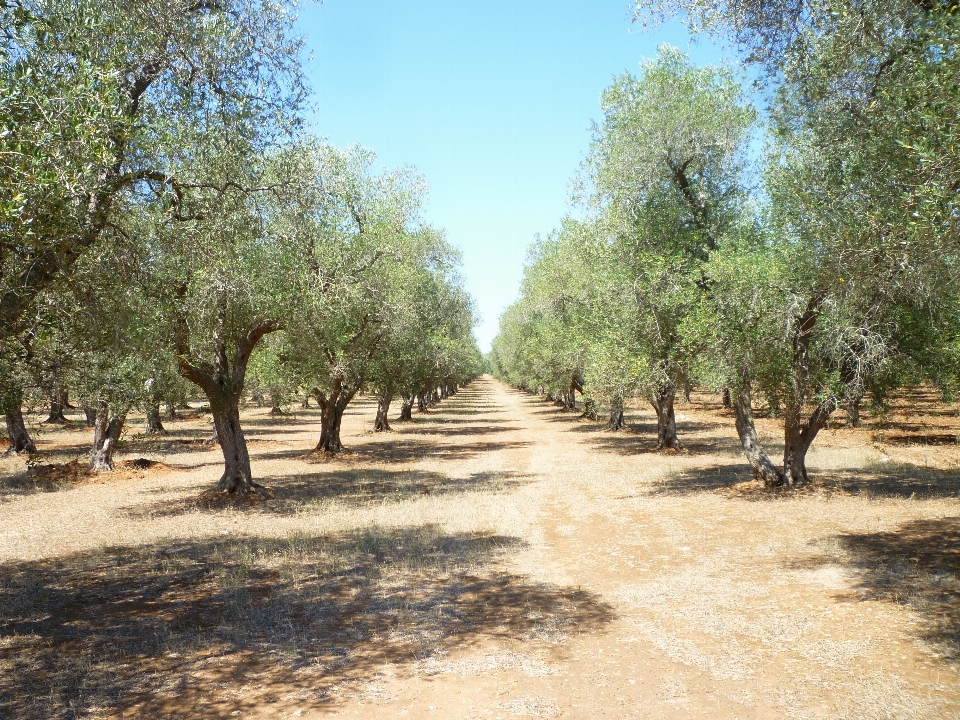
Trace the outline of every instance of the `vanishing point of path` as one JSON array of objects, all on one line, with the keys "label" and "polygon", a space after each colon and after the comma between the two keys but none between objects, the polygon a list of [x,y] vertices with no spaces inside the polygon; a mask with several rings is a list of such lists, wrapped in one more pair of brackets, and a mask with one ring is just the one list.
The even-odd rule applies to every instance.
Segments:
[{"label": "vanishing point of path", "polygon": [[[306,456],[318,433],[317,417],[308,410],[286,420],[251,414],[248,423],[255,472],[278,496],[259,508],[206,507],[193,500],[218,477],[216,452],[162,453],[167,472],[6,498],[0,505],[0,588],[21,614],[18,626],[0,624],[0,657],[9,663],[0,686],[0,707],[44,716],[16,693],[44,687],[9,671],[55,675],[62,657],[86,652],[88,662],[112,678],[115,702],[76,714],[85,717],[125,717],[578,718],[947,718],[960,716],[956,595],[937,605],[936,582],[919,548],[936,532],[955,548],[957,499],[824,491],[772,498],[730,491],[730,473],[743,473],[732,427],[692,404],[678,408],[691,452],[667,455],[652,451],[649,432],[615,433],[486,377],[389,434],[368,433],[374,405],[361,401],[343,423],[349,456],[331,459]],[[27,599],[26,577],[57,578],[63,599]],[[165,644],[134,646],[128,635],[165,623]],[[826,444],[811,464],[839,468],[850,453]],[[59,625],[38,615],[29,623],[30,602],[67,614]],[[650,413],[633,411],[634,426],[650,425]],[[109,695],[91,675],[89,693]],[[100,647],[126,647],[122,658]]]}]

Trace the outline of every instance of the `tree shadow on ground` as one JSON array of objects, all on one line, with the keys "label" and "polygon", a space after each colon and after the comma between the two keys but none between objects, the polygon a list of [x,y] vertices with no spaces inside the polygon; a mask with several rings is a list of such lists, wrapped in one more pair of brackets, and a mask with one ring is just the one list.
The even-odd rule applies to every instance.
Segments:
[{"label": "tree shadow on ground", "polygon": [[521,642],[597,630],[613,620],[613,609],[597,596],[579,589],[544,584],[496,569],[499,557],[523,544],[515,538],[486,534],[448,534],[433,525],[391,530],[373,529],[328,536],[294,535],[286,539],[224,538],[113,548],[43,561],[11,562],[0,567],[0,716],[25,720],[123,713],[141,718],[245,716],[282,699],[306,711],[336,707],[348,692],[376,679],[378,670],[389,664],[415,674],[419,662],[450,650],[498,641]]},{"label": "tree shadow on ground", "polygon": [[531,444],[526,441],[499,441],[460,443],[453,445],[417,441],[401,436],[395,440],[368,442],[350,449],[353,454],[362,460],[378,462],[405,462],[419,460],[427,457],[454,460],[462,460],[482,454],[526,447]]},{"label": "tree shadow on ground", "polygon": [[518,426],[506,425],[458,425],[448,428],[442,426],[447,423],[439,420],[434,426],[424,426],[408,429],[408,434],[415,435],[469,436],[472,435],[487,435],[506,432],[513,432],[519,430]]},{"label": "tree shadow on ground", "polygon": [[414,414],[412,420],[408,421],[393,419],[390,420],[391,424],[395,424],[400,429],[415,428],[419,426],[436,424],[443,425],[473,425],[484,420],[481,418],[450,418],[439,414],[421,415]]},{"label": "tree shadow on ground", "polygon": [[873,467],[865,469],[808,469],[811,482],[807,485],[792,489],[784,488],[766,489],[753,481],[752,472],[748,464],[741,462],[695,468],[667,477],[651,489],[651,493],[657,495],[682,495],[716,491],[726,492],[730,497],[755,501],[781,500],[785,497],[823,493],[858,496],[868,499],[885,499],[898,498],[933,499],[960,496],[960,471],[941,470],[900,463],[890,463],[879,469]]},{"label": "tree shadow on ground", "polygon": [[[465,477],[451,477],[438,473],[415,470],[388,470],[380,468],[338,469],[323,472],[258,478],[260,482],[271,490],[273,498],[253,504],[229,504],[230,512],[243,511],[271,515],[294,515],[321,510],[325,504],[352,507],[400,503],[426,496],[461,494],[480,491],[503,492],[514,489],[531,480],[527,477],[508,471],[478,472]],[[150,505],[141,503],[119,510],[124,516],[134,519],[172,517],[196,510],[207,496],[172,500],[166,499]]]},{"label": "tree shadow on ground", "polygon": [[[855,595],[860,600],[889,602],[909,607],[921,618],[919,631],[922,638],[933,646],[942,657],[953,662],[960,662],[960,516],[938,519],[925,519],[908,522],[895,530],[871,533],[849,533],[836,536],[842,551],[841,556],[832,555],[803,560],[793,565],[800,569],[816,569],[841,563],[850,568],[856,576]],[[849,594],[839,599],[849,600]]]},{"label": "tree shadow on ground", "polygon": [[463,430],[452,432],[436,431],[426,428],[406,430],[405,426],[399,426],[394,432],[386,434],[386,439],[361,443],[356,445],[348,445],[342,453],[331,456],[311,456],[312,449],[296,448],[269,450],[251,449],[251,457],[256,460],[295,460],[302,459],[313,464],[337,461],[350,462],[386,462],[397,463],[410,462],[430,457],[454,460],[466,459],[487,452],[494,452],[529,446],[530,442],[522,441],[479,442],[446,444],[415,439],[421,436],[438,435],[458,436],[469,434]]},{"label": "tree shadow on ground", "polygon": [[[657,428],[655,423],[645,422],[629,419],[627,429],[609,432],[603,425],[591,423],[587,424],[571,425],[570,431],[584,433],[587,442],[602,451],[627,456],[633,456],[646,453],[677,452],[672,450],[661,451],[657,447]],[[712,424],[686,421],[678,428],[678,437],[683,447],[681,452],[687,454],[741,453],[740,447],[736,437],[731,437]]]},{"label": "tree shadow on ground", "polygon": [[427,419],[433,416],[445,416],[449,415],[458,416],[471,416],[481,414],[485,415],[490,414],[500,414],[507,411],[499,409],[495,405],[471,408],[458,404],[457,409],[441,407],[435,407],[423,413],[415,411],[413,416],[416,417]]}]

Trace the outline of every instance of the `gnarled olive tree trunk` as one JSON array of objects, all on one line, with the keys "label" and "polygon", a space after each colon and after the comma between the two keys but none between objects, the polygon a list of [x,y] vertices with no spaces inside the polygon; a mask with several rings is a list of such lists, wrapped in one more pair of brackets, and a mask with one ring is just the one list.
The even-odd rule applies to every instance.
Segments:
[{"label": "gnarled olive tree trunk", "polygon": [[783,481],[782,473],[775,468],[760,442],[756,431],[752,408],[752,398],[750,386],[747,384],[732,394],[736,421],[736,428],[746,457],[751,466],[755,479],[762,481],[766,487],[773,487],[781,485]]},{"label": "gnarled olive tree trunk", "polygon": [[253,482],[249,455],[239,416],[239,401],[242,393],[223,393],[216,401],[211,397],[210,402],[215,434],[224,458],[224,471],[218,483],[218,490],[225,493],[252,492],[260,486]]},{"label": "gnarled olive tree trunk", "polygon": [[805,460],[808,450],[819,431],[826,426],[832,413],[836,407],[836,399],[832,397],[820,403],[805,423],[802,418],[802,407],[792,403],[787,409],[784,415],[784,441],[785,439],[783,478],[785,485],[792,486],[807,483],[809,479],[806,471]]},{"label": "gnarled olive tree trunk", "polygon": [[607,429],[613,431],[617,431],[626,428],[624,416],[623,397],[616,397],[611,400],[611,406]]},{"label": "gnarled olive tree trunk", "polygon": [[807,421],[802,418],[809,391],[810,362],[809,350],[824,294],[815,292],[810,298],[803,314],[798,320],[793,339],[793,357],[791,387],[792,395],[784,412],[784,436],[783,481],[788,487],[808,482],[805,458],[810,446],[818,433],[825,426],[838,404],[836,398],[830,397],[820,403]]},{"label": "gnarled olive tree trunk", "polygon": [[658,449],[681,449],[682,447],[677,435],[674,405],[676,393],[676,388],[672,382],[668,382],[658,388],[652,393],[651,402],[657,414],[658,426]]},{"label": "gnarled olive tree trunk", "polygon": [[5,454],[10,455],[27,454],[36,452],[36,447],[25,426],[22,411],[22,394],[18,392],[9,397],[5,405],[5,417],[7,436],[9,444]]},{"label": "gnarled olive tree trunk", "polygon": [[49,413],[47,418],[43,423],[52,424],[63,424],[68,423],[64,413],[66,406],[64,399],[65,394],[58,387],[50,394],[49,405]]},{"label": "gnarled olive tree trunk", "polygon": [[861,406],[864,395],[863,388],[857,388],[849,395],[846,401],[847,425],[850,427],[862,427],[861,412]]},{"label": "gnarled olive tree trunk", "polygon": [[225,493],[256,493],[263,487],[253,481],[249,455],[239,416],[239,404],[243,394],[246,369],[251,354],[264,335],[282,329],[282,324],[271,320],[262,322],[252,327],[237,345],[232,364],[228,361],[226,342],[223,338],[214,338],[218,350],[216,362],[211,363],[191,357],[186,322],[182,318],[178,323],[176,340],[178,356],[178,368],[181,375],[201,388],[209,401],[214,424],[214,433],[223,453],[224,471],[218,483],[218,491]]},{"label": "gnarled olive tree trunk", "polygon": [[358,391],[362,383],[360,380],[348,385],[338,378],[334,383],[329,396],[318,389],[312,393],[316,399],[321,410],[321,436],[315,450],[335,453],[344,450],[340,437],[340,431],[343,414],[349,403]]},{"label": "gnarled olive tree trunk", "polygon": [[108,402],[101,399],[98,403],[96,417],[94,425],[94,436],[89,468],[96,472],[109,471],[114,469],[113,456],[116,444],[119,440],[129,408],[125,408],[116,413],[112,413]]},{"label": "gnarled olive tree trunk", "polygon": [[588,397],[584,399],[584,410],[580,417],[583,418],[596,421],[598,417],[596,402],[593,398]]},{"label": "gnarled olive tree trunk", "polygon": [[390,431],[391,429],[389,424],[388,415],[389,408],[393,397],[393,393],[388,391],[384,391],[379,394],[377,411],[374,423],[374,431],[379,432]]},{"label": "gnarled olive tree trunk", "polygon": [[402,398],[400,414],[397,421],[408,421],[412,420],[412,413],[413,405],[416,399],[414,395],[409,395],[403,394]]},{"label": "gnarled olive tree trunk", "polygon": [[159,400],[148,403],[146,410],[146,419],[147,425],[146,430],[146,434],[164,435],[167,434],[161,419],[160,404]]}]

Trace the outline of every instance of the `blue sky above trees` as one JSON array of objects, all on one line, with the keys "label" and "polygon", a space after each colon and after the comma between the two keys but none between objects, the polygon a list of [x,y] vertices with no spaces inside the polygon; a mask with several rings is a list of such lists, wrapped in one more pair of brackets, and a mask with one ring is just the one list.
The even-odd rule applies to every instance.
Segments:
[{"label": "blue sky above trees", "polygon": [[697,64],[716,62],[733,55],[702,38],[691,46],[689,34],[675,22],[651,32],[631,23],[626,0],[327,0],[304,8],[300,21],[311,56],[308,71],[315,95],[314,131],[341,146],[356,142],[377,151],[379,162],[387,166],[414,165],[431,184],[426,220],[447,230],[449,240],[463,250],[467,288],[477,300],[483,321],[475,331],[484,352],[497,331],[499,313],[516,298],[526,250],[536,234],[553,230],[568,207],[569,185],[588,147],[591,121],[599,116],[599,95],[617,73],[636,70],[641,59],[655,55],[657,45],[668,42],[688,52]]}]

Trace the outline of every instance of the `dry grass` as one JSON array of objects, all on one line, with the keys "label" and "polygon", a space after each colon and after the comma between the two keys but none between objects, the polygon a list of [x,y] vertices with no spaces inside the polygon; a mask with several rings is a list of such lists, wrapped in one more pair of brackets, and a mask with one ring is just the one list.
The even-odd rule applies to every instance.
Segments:
[{"label": "dry grass", "polygon": [[[262,501],[236,505],[210,492],[220,472],[220,452],[208,445],[209,419],[201,413],[168,424],[168,437],[128,436],[121,447],[117,472],[91,476],[82,471],[89,432],[76,422],[40,434],[43,466],[0,460],[0,716],[15,718],[197,717],[319,717],[343,712],[355,717],[652,717],[943,718],[960,714],[960,448],[939,441],[960,430],[956,413],[927,395],[899,399],[882,422],[868,416],[861,430],[836,426],[820,437],[810,460],[817,482],[800,492],[768,493],[750,482],[727,414],[710,395],[678,408],[686,452],[655,453],[651,413],[640,405],[629,412],[630,432],[615,433],[485,379],[390,434],[369,433],[375,405],[362,398],[344,420],[348,454],[321,458],[310,452],[318,434],[316,409],[270,417],[265,409],[245,412],[255,474],[273,493]],[[762,420],[759,431],[775,442],[776,420]]]}]

